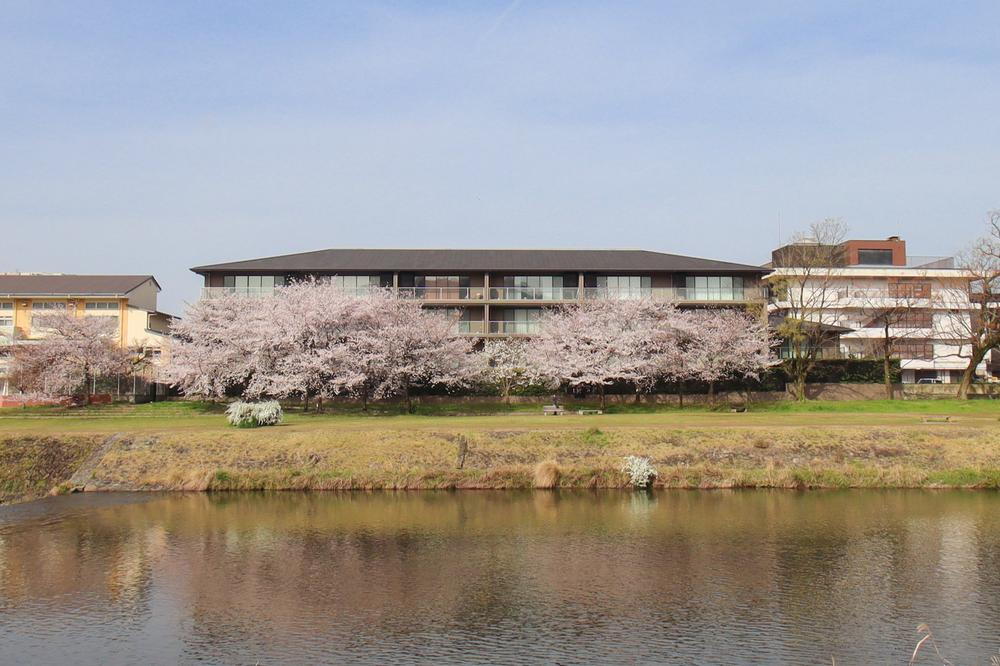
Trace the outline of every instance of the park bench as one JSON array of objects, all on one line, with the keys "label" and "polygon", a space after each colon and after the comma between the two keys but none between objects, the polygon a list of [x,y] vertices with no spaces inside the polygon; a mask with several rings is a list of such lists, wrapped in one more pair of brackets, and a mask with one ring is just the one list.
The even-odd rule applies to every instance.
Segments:
[{"label": "park bench", "polygon": [[951,422],[951,416],[927,416],[923,418],[923,423],[947,423]]},{"label": "park bench", "polygon": [[599,415],[603,413],[602,410],[592,409],[581,409],[577,411],[577,415]]},{"label": "park bench", "polygon": [[548,415],[557,416],[561,415],[565,413],[565,409],[557,405],[544,405],[543,408],[543,415]]}]

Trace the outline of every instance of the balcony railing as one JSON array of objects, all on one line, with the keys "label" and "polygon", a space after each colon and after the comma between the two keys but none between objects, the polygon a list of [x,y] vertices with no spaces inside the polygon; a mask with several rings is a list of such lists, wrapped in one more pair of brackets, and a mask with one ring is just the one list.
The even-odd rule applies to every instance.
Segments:
[{"label": "balcony railing", "polygon": [[456,329],[459,334],[480,335],[484,334],[486,330],[486,322],[480,321],[458,321],[456,325]]},{"label": "balcony railing", "polygon": [[[402,297],[426,301],[485,301],[488,294],[490,301],[516,301],[571,302],[579,299],[580,291],[577,287],[549,288],[496,287],[487,290],[481,287],[397,287],[396,292]],[[585,288],[582,295],[586,299],[638,299],[645,298],[662,302],[739,302],[764,300],[764,290],[756,287],[732,288],[682,288],[664,287],[632,289]],[[206,287],[202,289],[202,299],[218,298],[228,294],[235,294],[253,297],[267,297],[274,294],[275,288]],[[349,295],[362,296],[379,287],[344,288]]]},{"label": "balcony railing", "polygon": [[587,299],[639,299],[646,298],[656,301],[681,302],[740,302],[754,300],[762,300],[764,295],[762,289],[755,287],[731,288],[696,288],[674,287],[654,287],[652,288],[621,289],[603,288],[586,288],[583,295]]},{"label": "balcony railing", "polygon": [[536,321],[489,321],[489,333],[496,335],[533,335],[538,333],[540,328],[540,322]]},{"label": "balcony railing", "polygon": [[489,296],[491,300],[514,301],[530,300],[535,301],[568,301],[577,300],[579,295],[579,289],[575,287],[551,288],[511,287],[497,287],[489,289]]},{"label": "balcony railing", "polygon": [[425,300],[445,301],[462,300],[484,300],[484,289],[480,287],[399,287],[398,292],[401,297]]}]

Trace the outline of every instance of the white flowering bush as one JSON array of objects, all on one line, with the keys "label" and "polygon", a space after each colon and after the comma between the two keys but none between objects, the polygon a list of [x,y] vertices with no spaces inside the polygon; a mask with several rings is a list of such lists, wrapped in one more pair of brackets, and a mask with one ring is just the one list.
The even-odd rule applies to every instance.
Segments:
[{"label": "white flowering bush", "polygon": [[274,425],[282,422],[283,412],[280,404],[276,401],[269,401],[253,403],[238,401],[230,404],[226,411],[228,421],[232,425],[238,427],[256,427]]},{"label": "white flowering bush", "polygon": [[647,488],[658,475],[657,471],[650,462],[648,458],[630,455],[625,457],[621,470],[628,476],[631,483],[635,488]]}]

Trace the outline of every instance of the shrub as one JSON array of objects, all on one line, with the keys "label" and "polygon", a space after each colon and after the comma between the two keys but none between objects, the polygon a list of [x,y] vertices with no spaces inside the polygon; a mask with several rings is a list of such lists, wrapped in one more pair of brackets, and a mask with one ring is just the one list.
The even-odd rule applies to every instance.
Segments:
[{"label": "shrub", "polygon": [[534,470],[534,482],[535,488],[544,488],[546,489],[558,487],[561,475],[561,469],[556,460],[547,460],[538,463]]},{"label": "shrub", "polygon": [[276,401],[253,403],[238,401],[229,405],[226,411],[228,421],[232,425],[238,427],[256,427],[274,425],[282,422],[283,412],[280,404]]},{"label": "shrub", "polygon": [[657,471],[652,465],[648,458],[630,455],[625,457],[622,468],[622,472],[628,476],[631,484],[636,488],[647,488],[658,475]]}]

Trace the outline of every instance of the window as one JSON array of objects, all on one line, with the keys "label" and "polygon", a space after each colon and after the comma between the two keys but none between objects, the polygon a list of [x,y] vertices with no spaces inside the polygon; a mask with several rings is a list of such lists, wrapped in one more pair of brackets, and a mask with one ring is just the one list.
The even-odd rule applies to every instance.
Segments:
[{"label": "window", "polygon": [[5,301],[4,302],[0,302],[0,310],[13,310],[14,308],[14,302]]},{"label": "window", "polygon": [[360,294],[380,286],[380,277],[377,275],[337,275],[329,277],[329,281],[334,285],[350,293]]},{"label": "window", "polygon": [[452,299],[469,298],[470,277],[466,276],[448,275],[418,275],[413,278],[416,289],[416,296],[420,298]]},{"label": "window", "polygon": [[744,299],[744,279],[740,276],[687,276],[686,281],[685,299],[690,300],[718,300],[731,301]]},{"label": "window", "polygon": [[858,249],[858,263],[864,265],[893,265],[892,249]]},{"label": "window", "polygon": [[158,348],[149,347],[145,347],[143,350],[143,356],[148,359],[157,360],[161,358],[162,354],[162,350]]},{"label": "window", "polygon": [[97,301],[95,302],[86,302],[85,306],[85,310],[118,310],[118,303],[114,301]]},{"label": "window", "polygon": [[890,328],[933,328],[933,311],[925,310],[907,309],[902,311],[895,311],[880,315],[874,318],[865,325],[866,328],[883,328],[887,318]]},{"label": "window", "polygon": [[272,293],[276,286],[283,286],[287,283],[284,275],[228,275],[223,277],[224,283],[224,287],[228,290],[243,294],[265,294]]},{"label": "window", "polygon": [[651,277],[647,276],[597,276],[596,281],[598,289],[610,296],[618,298],[639,298],[647,294],[651,288]]},{"label": "window", "polygon": [[931,298],[931,284],[928,282],[904,281],[895,281],[888,284],[889,297],[894,298]]},{"label": "window", "polygon": [[934,349],[932,343],[925,341],[911,341],[909,342],[898,342],[893,345],[892,358],[903,359],[934,360]]},{"label": "window", "polygon": [[67,305],[65,301],[32,301],[32,310],[62,310],[66,309]]},{"label": "window", "polygon": [[0,328],[9,328],[13,327],[13,318],[9,316],[0,316]]},{"label": "window", "polygon": [[567,298],[564,288],[564,276],[504,276],[503,281],[504,290],[503,298],[510,300],[561,300]]}]

